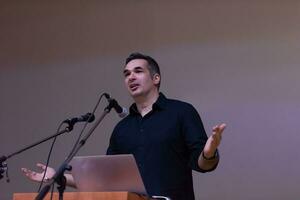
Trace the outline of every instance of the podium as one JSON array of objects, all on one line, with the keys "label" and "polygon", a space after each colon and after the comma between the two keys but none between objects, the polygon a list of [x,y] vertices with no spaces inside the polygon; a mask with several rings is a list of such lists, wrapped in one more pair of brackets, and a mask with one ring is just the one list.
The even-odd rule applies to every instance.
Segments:
[{"label": "podium", "polygon": [[[133,193],[127,192],[65,192],[64,195],[64,200],[147,200],[148,198],[144,196]],[[13,196],[13,200],[34,200],[37,195],[37,193],[14,193]],[[53,200],[58,200],[58,193],[56,192],[54,193],[53,194]],[[50,194],[46,194],[48,195],[43,199],[46,200],[50,200]]]}]

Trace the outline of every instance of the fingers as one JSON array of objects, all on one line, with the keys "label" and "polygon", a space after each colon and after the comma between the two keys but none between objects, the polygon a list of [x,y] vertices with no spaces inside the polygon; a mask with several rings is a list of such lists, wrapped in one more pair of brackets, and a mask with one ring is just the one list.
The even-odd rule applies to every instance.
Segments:
[{"label": "fingers", "polygon": [[[32,171],[26,168],[21,168],[21,169],[25,176],[29,178],[29,179],[33,181],[40,182],[42,181],[43,177],[44,174],[42,173],[38,173],[34,171]],[[46,175],[43,181],[46,182],[47,182],[52,178],[47,177]]]},{"label": "fingers", "polygon": [[222,124],[214,126],[213,128],[213,132],[220,133],[222,133],[226,127],[226,125],[227,124],[223,123]]},{"label": "fingers", "polygon": [[222,132],[226,127],[226,124],[224,123],[222,123],[219,127]]},{"label": "fingers", "polygon": [[22,172],[26,175],[27,175],[34,173],[30,170],[26,168],[21,168]]},{"label": "fingers", "polygon": [[[21,168],[21,170],[26,176],[31,177],[35,176],[39,174],[41,173],[38,173],[29,169],[25,168]],[[36,166],[40,168],[44,171],[45,171],[46,167],[45,165],[41,163],[37,163]],[[43,171],[42,173],[44,173]]]},{"label": "fingers", "polygon": [[35,176],[37,173],[26,168],[21,168],[22,172],[27,176]]},{"label": "fingers", "polygon": [[215,141],[217,144],[218,146],[219,144],[222,139],[222,133],[226,127],[226,125],[227,124],[223,123],[222,124],[214,126],[213,129],[212,136],[211,134],[213,141]]},{"label": "fingers", "polygon": [[27,176],[29,179],[34,180],[34,175],[35,177],[37,173],[26,168],[21,168],[21,169],[25,176]]}]

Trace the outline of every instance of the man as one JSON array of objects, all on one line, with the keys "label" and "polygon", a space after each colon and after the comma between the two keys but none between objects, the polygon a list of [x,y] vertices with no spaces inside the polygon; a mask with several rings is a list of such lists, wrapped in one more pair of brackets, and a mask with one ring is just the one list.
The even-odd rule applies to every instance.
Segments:
[{"label": "man", "polygon": [[[125,84],[134,101],[130,109],[130,114],[116,125],[111,137],[109,146],[107,150],[107,154],[133,154],[136,160],[147,191],[149,195],[158,195],[167,196],[174,200],[194,200],[194,196],[192,178],[192,169],[201,172],[206,172],[214,170],[218,164],[219,158],[217,148],[220,144],[222,133],[226,126],[225,124],[214,126],[211,136],[207,138],[201,119],[199,115],[192,105],[176,100],[167,99],[159,90],[161,79],[159,67],[157,63],[152,57],[138,53],[133,53],[127,58],[123,73],[125,77]],[[24,173],[32,180],[41,181],[41,177],[44,172],[38,173],[23,168]],[[75,186],[72,176],[67,175],[68,184]],[[54,170],[51,167],[46,176],[52,178]],[[44,165],[38,164],[44,169]]]}]

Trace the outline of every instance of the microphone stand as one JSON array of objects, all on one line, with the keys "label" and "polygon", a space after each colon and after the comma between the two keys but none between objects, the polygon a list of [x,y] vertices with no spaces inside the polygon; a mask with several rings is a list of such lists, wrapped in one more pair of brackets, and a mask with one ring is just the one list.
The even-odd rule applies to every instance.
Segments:
[{"label": "microphone stand", "polygon": [[114,106],[112,102],[109,102],[109,104],[104,110],[102,114],[99,118],[84,137],[83,138],[69,155],[66,159],[61,165],[56,172],[51,181],[49,184],[45,185],[36,197],[35,200],[43,200],[49,191],[52,185],[56,182],[59,186],[58,188],[59,192],[59,200],[63,200],[63,193],[66,186],[66,179],[64,175],[64,173],[67,169],[69,172],[72,168],[69,164],[70,162],[73,158],[83,146],[86,142],[89,137],[91,136],[94,131],[104,118],[110,111],[113,107]]},{"label": "microphone stand", "polygon": [[2,173],[4,173],[5,172],[7,168],[7,164],[4,162],[8,159],[29,149],[30,149],[44,142],[49,140],[62,134],[67,133],[73,130],[74,126],[75,123],[71,121],[66,121],[65,123],[69,124],[68,125],[65,129],[54,134],[39,141],[25,147],[7,156],[4,155],[0,157],[0,179],[4,178],[3,177]]}]

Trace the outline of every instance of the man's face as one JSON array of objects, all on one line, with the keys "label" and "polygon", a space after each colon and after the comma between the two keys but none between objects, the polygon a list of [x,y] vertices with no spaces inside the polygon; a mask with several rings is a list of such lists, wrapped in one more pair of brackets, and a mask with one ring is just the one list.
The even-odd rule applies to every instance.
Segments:
[{"label": "man's face", "polygon": [[158,78],[154,78],[152,77],[148,68],[148,63],[146,60],[142,59],[134,59],[129,62],[125,67],[123,72],[125,77],[125,84],[129,92],[132,97],[137,97],[142,95],[146,95],[153,91],[157,90],[156,84],[157,85],[159,81]]}]

